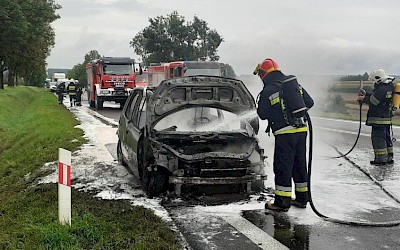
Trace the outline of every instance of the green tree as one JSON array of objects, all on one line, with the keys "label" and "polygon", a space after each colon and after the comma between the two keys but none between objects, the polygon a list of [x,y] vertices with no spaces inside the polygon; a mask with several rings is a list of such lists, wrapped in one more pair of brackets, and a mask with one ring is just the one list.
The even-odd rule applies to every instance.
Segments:
[{"label": "green tree", "polygon": [[327,112],[334,113],[348,114],[346,104],[343,98],[340,94],[338,94],[336,95],[328,101],[325,111]]},{"label": "green tree", "polygon": [[352,75],[342,76],[340,79],[340,81],[359,81],[364,80],[362,81],[367,81],[369,77],[369,75],[366,71],[363,75]]},{"label": "green tree", "polygon": [[[9,69],[8,85],[13,86],[18,78],[22,76],[27,84],[36,85],[40,84],[44,81],[46,76],[43,72],[45,71],[46,65],[45,61],[51,49],[54,45],[55,34],[51,24],[60,17],[54,12],[61,7],[52,0],[0,0],[0,34],[0,72]],[[3,88],[3,79],[1,73],[0,82],[0,88]]]},{"label": "green tree", "polygon": [[135,35],[135,37],[131,40],[130,45],[134,50],[136,54],[140,56],[145,64],[183,60],[205,60],[218,61],[219,57],[217,53],[217,49],[223,41],[223,38],[219,35],[217,31],[209,28],[207,23],[196,16],[195,15],[192,22],[187,22],[184,17],[180,15],[175,11],[165,17],[161,16],[154,18],[149,18],[150,25]]},{"label": "green tree", "polygon": [[93,60],[98,59],[102,57],[97,50],[92,50],[85,54],[83,63],[75,65],[66,75],[69,78],[77,79],[82,86],[87,86],[87,82],[86,65]]},{"label": "green tree", "polygon": [[0,89],[4,89],[3,80],[3,72],[8,70],[8,62],[10,58],[18,48],[18,44],[23,43],[23,33],[27,30],[28,24],[27,20],[26,20],[19,4],[14,0],[0,0],[0,61]]},{"label": "green tree", "polygon": [[222,63],[220,63],[222,74],[223,77],[236,78],[237,76],[234,70],[231,65]]}]

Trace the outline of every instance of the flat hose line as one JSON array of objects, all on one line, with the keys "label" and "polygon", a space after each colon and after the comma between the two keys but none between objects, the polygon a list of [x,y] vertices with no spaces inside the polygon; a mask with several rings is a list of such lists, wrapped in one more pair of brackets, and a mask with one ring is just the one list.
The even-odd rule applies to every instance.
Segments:
[{"label": "flat hose line", "polygon": [[[374,227],[392,227],[400,225],[400,220],[395,221],[381,222],[371,222],[353,221],[349,221],[332,218],[322,214],[316,208],[314,204],[312,199],[311,184],[312,157],[313,147],[313,132],[312,125],[310,117],[308,113],[306,113],[308,127],[310,132],[309,133],[309,144],[308,167],[308,179],[309,201],[310,205],[315,214],[325,220],[330,222],[347,225],[353,226]],[[400,201],[389,192],[372,176],[367,172],[360,167],[345,156],[342,155],[341,157],[344,157],[365,174],[387,194],[393,199],[400,204]],[[360,114],[361,112],[361,104],[360,106]],[[339,152],[335,146],[335,150]],[[361,117],[360,119],[360,125],[361,123]]]}]

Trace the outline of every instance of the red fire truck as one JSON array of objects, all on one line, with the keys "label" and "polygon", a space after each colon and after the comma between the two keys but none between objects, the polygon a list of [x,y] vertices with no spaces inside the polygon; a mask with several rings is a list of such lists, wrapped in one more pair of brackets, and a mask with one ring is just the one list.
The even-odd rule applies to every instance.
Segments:
[{"label": "red fire truck", "polygon": [[143,72],[144,76],[147,76],[147,81],[149,86],[157,86],[162,80],[185,76],[199,75],[203,75],[222,76],[220,63],[213,61],[175,61],[177,62],[162,63],[155,65],[154,64],[147,67]]},{"label": "red fire truck", "polygon": [[123,107],[130,91],[136,86],[136,75],[142,73],[140,68],[139,73],[135,71],[135,60],[130,58],[122,57],[103,57],[105,58],[98,59],[91,62],[87,65],[86,69],[88,81],[88,98],[90,106],[97,109],[103,109],[103,101],[112,101],[120,104],[121,109]]}]

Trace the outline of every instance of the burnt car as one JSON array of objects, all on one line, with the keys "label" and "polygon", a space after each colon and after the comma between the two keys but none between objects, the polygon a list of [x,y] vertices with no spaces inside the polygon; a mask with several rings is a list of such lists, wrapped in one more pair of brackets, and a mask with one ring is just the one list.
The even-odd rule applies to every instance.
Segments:
[{"label": "burnt car", "polygon": [[139,177],[143,187],[149,197],[157,196],[167,191],[174,191],[179,197],[183,187],[197,185],[236,185],[241,186],[245,193],[250,193],[252,188],[262,189],[265,178],[264,169],[264,150],[260,148],[256,135],[258,131],[258,118],[256,114],[254,99],[241,80],[210,76],[190,76],[162,81],[158,87],[136,87],[130,94],[121,114],[117,133],[119,138],[117,147],[118,161],[127,167],[129,171]]}]

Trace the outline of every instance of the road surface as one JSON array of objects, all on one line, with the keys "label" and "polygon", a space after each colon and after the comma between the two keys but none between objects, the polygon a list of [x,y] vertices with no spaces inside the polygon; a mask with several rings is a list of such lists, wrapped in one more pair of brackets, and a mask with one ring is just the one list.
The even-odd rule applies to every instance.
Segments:
[{"label": "road surface", "polygon": [[[263,209],[265,201],[271,199],[271,194],[267,192],[260,195],[255,194],[246,199],[223,202],[217,205],[210,205],[205,197],[200,197],[198,204],[188,204],[179,200],[166,203],[165,207],[174,222],[192,249],[283,249],[287,248],[295,249],[400,249],[400,227],[381,228],[371,227],[356,227],[337,224],[325,221],[317,216],[308,205],[307,209],[291,208],[286,214],[271,213]],[[400,220],[400,205],[396,200],[400,195],[400,170],[396,165],[380,167],[372,166],[368,162],[374,158],[369,135],[371,130],[363,125],[359,141],[357,146],[352,153],[348,155],[348,160],[343,158],[332,158],[339,155],[332,146],[336,147],[343,153],[347,152],[353,144],[357,134],[358,122],[312,117],[314,132],[314,148],[312,174],[312,194],[315,206],[323,215],[342,220],[379,222]],[[259,138],[269,157],[266,162],[272,167],[273,143],[273,137],[268,137],[265,133],[260,132]],[[105,103],[105,109],[99,112],[101,116],[105,116],[117,123],[121,110]],[[354,165],[363,169],[379,182],[395,199],[384,193],[381,187],[377,185]],[[266,181],[267,186],[273,187],[273,175],[272,170],[270,166],[267,170],[270,179]],[[114,157],[116,141],[108,141],[107,147]],[[399,143],[394,143],[395,161],[399,163],[400,159],[396,153],[400,152]],[[400,135],[400,128],[394,126],[394,135]],[[265,130],[263,122],[260,131]]]}]

